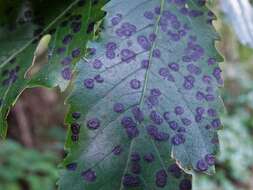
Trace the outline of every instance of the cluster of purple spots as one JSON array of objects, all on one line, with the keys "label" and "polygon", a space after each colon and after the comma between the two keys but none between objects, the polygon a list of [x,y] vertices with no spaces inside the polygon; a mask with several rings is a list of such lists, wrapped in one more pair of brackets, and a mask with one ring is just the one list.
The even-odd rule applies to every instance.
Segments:
[{"label": "cluster of purple spots", "polygon": [[176,178],[180,178],[182,174],[182,171],[176,163],[173,164],[168,167],[168,172],[172,174],[172,176],[174,176]]},{"label": "cluster of purple spots", "polygon": [[154,111],[151,111],[149,116],[150,118],[153,122],[154,123],[158,125],[161,125],[163,123],[163,119],[161,115],[157,112],[153,110]]},{"label": "cluster of purple spots", "polygon": [[62,69],[61,74],[63,79],[67,80],[71,80],[72,76],[72,71],[70,67],[66,67]]},{"label": "cluster of purple spots", "polygon": [[66,165],[66,169],[69,171],[75,171],[77,168],[77,163],[70,163]]},{"label": "cluster of purple spots", "polygon": [[125,174],[123,177],[123,185],[128,188],[136,187],[140,186],[141,182],[140,178],[138,177],[140,176],[137,176],[129,174]]},{"label": "cluster of purple spots", "polygon": [[121,28],[116,29],[116,35],[119,37],[129,37],[133,35],[135,32],[136,34],[137,29],[135,25],[131,24],[132,23],[124,22],[126,23],[122,23],[120,27]]},{"label": "cluster of purple spots", "polygon": [[168,176],[165,170],[162,169],[156,172],[156,183],[157,187],[158,187],[162,188],[166,186],[167,182],[167,178]]},{"label": "cluster of purple spots", "polygon": [[144,120],[144,115],[140,108],[137,106],[135,106],[135,107],[131,109],[131,111],[136,121],[140,123]]},{"label": "cluster of purple spots", "polygon": [[139,161],[140,163],[140,155],[136,152],[135,152],[131,154],[131,172],[134,174],[140,174],[141,172],[141,167]]},{"label": "cluster of purple spots", "polygon": [[87,128],[93,130],[95,130],[99,128],[100,126],[100,120],[97,118],[92,118],[88,120],[86,124]]},{"label": "cluster of purple spots", "polygon": [[152,163],[155,159],[155,158],[154,154],[150,153],[148,153],[144,155],[143,158],[147,163]]},{"label": "cluster of purple spots", "polygon": [[187,69],[190,74],[199,75],[200,75],[202,71],[201,72],[201,68],[193,64],[189,64],[188,66],[187,64]]},{"label": "cluster of purple spots", "polygon": [[135,90],[139,89],[141,86],[141,82],[140,81],[136,79],[132,79],[130,82],[130,87]]},{"label": "cluster of purple spots", "polygon": [[208,167],[214,165],[215,163],[215,159],[214,155],[210,154],[208,154],[203,158],[205,159],[200,159],[197,163],[196,167],[198,171],[204,171],[208,170]]},{"label": "cluster of purple spots", "polygon": [[118,145],[114,147],[112,151],[114,155],[118,156],[119,155],[122,153],[123,149],[120,145]]},{"label": "cluster of purple spots", "polygon": [[2,77],[8,76],[7,77],[7,78],[2,81],[2,84],[5,85],[10,85],[12,84],[17,80],[18,76],[18,72],[20,69],[19,65],[18,67],[17,65],[15,68],[8,70],[4,70],[2,73]]},{"label": "cluster of purple spots", "polygon": [[91,170],[93,169],[89,169],[81,173],[81,175],[86,182],[94,182],[96,179],[96,175],[95,171]]},{"label": "cluster of purple spots", "polygon": [[209,93],[210,94],[206,94],[200,91],[197,91],[195,96],[198,101],[206,100],[207,101],[214,101],[215,100],[215,96],[214,95]]},{"label": "cluster of purple spots", "polygon": [[188,62],[193,62],[191,61],[195,62],[202,58],[204,55],[204,50],[200,45],[195,42],[195,38],[189,37],[189,40],[186,48],[185,49],[185,54],[182,58],[182,61],[187,63]]},{"label": "cluster of purple spots", "polygon": [[179,190],[191,190],[192,189],[192,185],[191,180],[187,179],[183,179],[180,183],[179,186]]},{"label": "cluster of purple spots", "polygon": [[202,119],[205,112],[205,109],[202,107],[198,107],[195,109],[196,115],[195,116],[195,120],[197,123],[201,122]]},{"label": "cluster of purple spots", "polygon": [[141,35],[137,37],[137,41],[140,46],[145,50],[150,50],[152,45],[151,44],[149,40],[146,36],[142,35]]},{"label": "cluster of purple spots", "polygon": [[213,72],[213,76],[214,76],[218,83],[222,85],[223,83],[223,79],[221,75],[221,71],[222,72],[220,68],[219,67],[215,67],[217,68],[214,68]]},{"label": "cluster of purple spots", "polygon": [[72,133],[71,138],[73,142],[77,142],[79,138],[80,126],[78,123],[74,122],[75,123],[72,123],[70,128]]},{"label": "cluster of purple spots", "polygon": [[149,108],[153,108],[153,107],[158,105],[159,103],[159,98],[161,94],[161,91],[157,88],[153,88],[155,89],[151,89],[150,94],[146,99],[145,101]]},{"label": "cluster of purple spots", "polygon": [[146,128],[147,132],[151,137],[153,139],[160,142],[167,141],[169,138],[169,134],[167,133],[158,131],[158,128],[156,126],[152,125],[148,125]]},{"label": "cluster of purple spots", "polygon": [[158,73],[161,77],[162,75],[162,78],[169,81],[174,82],[175,80],[173,76],[170,72],[169,68],[163,67],[159,69]]},{"label": "cluster of purple spots", "polygon": [[137,137],[139,135],[139,131],[137,127],[137,125],[133,120],[131,117],[123,117],[121,121],[122,126],[124,127],[128,137],[131,139]]},{"label": "cluster of purple spots", "polygon": [[122,19],[122,15],[120,14],[116,14],[116,16],[114,16],[111,20],[112,25],[114,25],[114,26],[119,24]]},{"label": "cluster of purple spots", "polygon": [[136,53],[133,51],[129,49],[122,49],[120,53],[121,57],[121,61],[123,62],[130,63],[133,59],[134,61],[136,57]]},{"label": "cluster of purple spots", "polygon": [[108,42],[106,45],[106,57],[109,59],[114,59],[116,55],[115,51],[117,48],[117,44],[113,42]]},{"label": "cluster of purple spots", "polygon": [[185,138],[183,134],[179,133],[175,135],[174,135],[171,140],[171,143],[174,145],[179,145],[184,143],[185,142]]}]

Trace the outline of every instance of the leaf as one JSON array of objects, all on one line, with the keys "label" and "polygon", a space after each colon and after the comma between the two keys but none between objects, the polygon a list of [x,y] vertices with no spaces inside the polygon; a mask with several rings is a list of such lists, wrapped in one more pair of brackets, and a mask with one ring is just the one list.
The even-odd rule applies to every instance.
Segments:
[{"label": "leaf", "polygon": [[220,1],[221,7],[227,18],[229,23],[231,23],[233,28],[236,33],[237,37],[240,41],[242,44],[247,45],[252,48],[253,48],[253,33],[252,35],[253,27],[253,10],[252,6],[248,0],[239,0],[235,1],[231,0],[227,0],[227,1]]},{"label": "leaf", "polygon": [[[221,126],[218,114],[223,110],[223,105],[218,92],[218,87],[222,84],[221,71],[217,62],[223,60],[215,49],[214,42],[218,37],[211,23],[214,18],[213,14],[206,8],[204,1],[180,0],[169,1],[145,0],[112,0],[103,8],[107,13],[105,20],[105,30],[102,34],[100,41],[90,43],[89,48],[93,50],[91,55],[78,62],[76,70],[77,75],[73,83],[73,90],[67,102],[71,105],[66,121],[70,126],[66,147],[69,152],[64,163],[66,168],[63,172],[59,184],[59,190],[71,189],[75,190],[84,189],[90,190],[95,189],[157,189],[162,186],[166,189],[190,189],[190,186],[177,188],[180,181],[184,178],[174,179],[167,168],[175,161],[169,158],[171,155],[184,170],[194,170],[212,173],[214,169],[214,155],[218,149],[218,142],[217,131]],[[145,157],[151,154],[156,158],[152,163],[145,162]],[[132,157],[138,153],[141,159],[138,163]],[[167,177],[160,178],[160,171],[164,171]],[[139,167],[141,171],[136,172],[134,167]]]},{"label": "leaf", "polygon": [[[1,43],[0,47],[7,51],[1,51],[0,56],[1,63],[0,68],[0,122],[0,136],[5,137],[7,130],[7,124],[6,119],[10,108],[14,105],[16,100],[23,90],[28,87],[40,86],[51,87],[59,86],[62,91],[65,90],[69,83],[72,76],[72,70],[76,62],[80,59],[84,52],[87,40],[93,37],[93,26],[102,16],[102,11],[98,11],[105,2],[104,0],[98,2],[93,0],[86,1],[78,0],[64,6],[65,0],[59,7],[63,6],[63,8],[59,15],[51,12],[51,9],[45,12],[54,14],[54,19],[50,21],[51,16],[46,17],[44,22],[42,18],[38,20],[43,23],[45,22],[49,24],[37,31],[39,29],[34,30],[34,23],[28,22],[17,26],[17,30],[7,32],[5,27],[0,29],[1,39],[0,37]],[[45,33],[50,33],[52,36],[51,42],[49,46],[49,63],[41,66],[43,68],[30,80],[24,79],[24,75],[29,67],[31,66],[37,42],[40,36]],[[17,45],[17,49],[13,48]]]}]

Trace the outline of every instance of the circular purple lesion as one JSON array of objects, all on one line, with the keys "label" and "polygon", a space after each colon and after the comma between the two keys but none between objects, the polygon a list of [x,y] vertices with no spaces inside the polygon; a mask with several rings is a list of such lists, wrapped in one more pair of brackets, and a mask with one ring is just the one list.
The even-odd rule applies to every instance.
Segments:
[{"label": "circular purple lesion", "polygon": [[205,160],[208,165],[211,166],[215,164],[215,156],[211,154],[207,154],[205,157]]},{"label": "circular purple lesion", "polygon": [[168,169],[168,173],[169,172],[176,178],[180,178],[182,174],[182,171],[176,163],[175,163],[171,165],[170,165]]},{"label": "circular purple lesion", "polygon": [[184,143],[185,142],[185,138],[183,134],[177,134],[173,136],[171,140],[171,143],[174,145],[180,145]]},{"label": "circular purple lesion", "polygon": [[81,113],[79,112],[73,112],[72,114],[72,118],[77,119],[79,119],[81,115]]},{"label": "circular purple lesion", "polygon": [[103,64],[99,59],[95,59],[92,63],[94,69],[100,69],[101,68]]},{"label": "circular purple lesion", "polygon": [[183,179],[180,183],[179,186],[179,190],[192,190],[192,184],[191,180],[187,179]]},{"label": "circular purple lesion", "polygon": [[104,82],[104,78],[99,74],[95,76],[94,79],[97,83],[103,83]]},{"label": "circular purple lesion", "polygon": [[113,107],[114,112],[119,113],[120,113],[124,112],[125,108],[123,104],[121,103],[115,103]]},{"label": "circular purple lesion", "polygon": [[156,183],[156,186],[162,188],[166,186],[167,182],[167,178],[168,176],[165,170],[163,169],[162,169],[156,172],[156,181],[155,179]]},{"label": "circular purple lesion", "polygon": [[140,178],[138,176],[134,176],[130,174],[125,174],[123,177],[123,181],[122,179],[124,187],[126,187],[131,188],[140,186],[141,182]]},{"label": "circular purple lesion", "polygon": [[61,75],[63,79],[67,80],[71,80],[72,76],[72,72],[70,67],[66,67],[62,69],[64,70],[61,71]]},{"label": "circular purple lesion", "polygon": [[141,86],[141,82],[140,81],[136,79],[132,79],[130,82],[130,86],[132,89],[136,89],[135,90],[140,88]]},{"label": "circular purple lesion", "polygon": [[95,171],[91,170],[93,169],[89,169],[81,173],[81,175],[86,182],[94,182],[95,181],[97,176],[96,175]]},{"label": "circular purple lesion", "polygon": [[66,169],[69,171],[75,171],[77,168],[77,163],[73,163],[75,162],[71,163],[70,163],[66,165]]},{"label": "circular purple lesion", "polygon": [[79,57],[81,54],[81,49],[79,48],[75,48],[72,52],[72,57],[75,58]]},{"label": "circular purple lesion", "polygon": [[208,164],[204,161],[206,160],[200,159],[201,160],[197,161],[196,167],[198,171],[207,171],[208,169]]},{"label": "circular purple lesion", "polygon": [[94,79],[93,79],[87,78],[89,79],[85,79],[83,83],[86,88],[89,89],[93,89],[95,85],[94,84]]},{"label": "circular purple lesion", "polygon": [[144,155],[143,158],[147,163],[152,163],[155,159],[155,158],[154,154],[150,153],[148,153]]},{"label": "circular purple lesion", "polygon": [[87,121],[86,125],[89,129],[94,130],[98,129],[100,126],[100,120],[97,118],[92,118]]}]

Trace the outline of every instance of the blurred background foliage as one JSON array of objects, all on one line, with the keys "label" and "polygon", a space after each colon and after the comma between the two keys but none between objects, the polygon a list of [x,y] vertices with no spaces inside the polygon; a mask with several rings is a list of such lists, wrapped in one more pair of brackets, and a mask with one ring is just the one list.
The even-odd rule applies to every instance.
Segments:
[{"label": "blurred background foliage", "polygon": [[[253,50],[239,41],[233,28],[232,20],[221,10],[220,2],[212,0],[208,0],[208,5],[216,14],[218,19],[214,24],[221,36],[221,41],[217,43],[217,47],[224,56],[225,60],[221,65],[225,82],[225,87],[221,89],[222,95],[227,112],[222,115],[222,120],[225,128],[219,133],[221,148],[217,161],[216,173],[214,176],[200,175],[196,175],[193,186],[195,190],[253,190]],[[63,101],[66,96],[65,94],[60,94],[57,89],[52,90],[38,88],[26,90],[23,94],[12,110],[8,118],[8,122],[10,126],[8,134],[8,140],[0,145],[0,190],[51,190],[56,189],[56,184],[58,173],[57,166],[64,155],[63,149],[64,145],[66,126],[64,126],[64,114],[66,110]],[[5,14],[3,10],[3,4],[10,1],[0,0],[0,19]],[[42,5],[41,0],[31,4],[37,9]],[[52,1],[57,4],[57,0]],[[19,0],[15,0],[18,4]]]}]

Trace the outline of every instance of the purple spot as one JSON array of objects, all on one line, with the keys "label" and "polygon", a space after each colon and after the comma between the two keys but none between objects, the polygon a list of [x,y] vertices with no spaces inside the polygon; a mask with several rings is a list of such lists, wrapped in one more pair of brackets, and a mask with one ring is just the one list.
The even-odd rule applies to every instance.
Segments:
[{"label": "purple spot", "polygon": [[172,130],[176,130],[179,126],[177,122],[175,121],[171,121],[167,124],[169,124],[169,126]]},{"label": "purple spot", "polygon": [[71,57],[65,57],[61,62],[62,65],[69,65],[71,63],[72,59]]},{"label": "purple spot", "polygon": [[121,14],[117,14],[117,16],[113,17],[111,20],[112,25],[114,25],[114,26],[120,23],[121,19],[122,19],[122,15]]},{"label": "purple spot", "polygon": [[185,80],[183,85],[186,90],[191,90],[193,87],[193,83],[189,82],[190,81]]},{"label": "purple spot", "polygon": [[130,82],[130,85],[132,89],[139,89],[141,86],[141,82],[140,81],[136,79],[132,79]]},{"label": "purple spot", "polygon": [[205,171],[209,168],[208,167],[207,163],[203,160],[202,159],[198,161],[196,167],[199,171]]},{"label": "purple spot", "polygon": [[154,16],[153,12],[149,11],[147,11],[144,13],[144,17],[150,20],[151,20],[155,17]]},{"label": "purple spot", "polygon": [[79,136],[75,134],[74,133],[71,137],[71,138],[73,142],[77,142],[79,138]]},{"label": "purple spot", "polygon": [[150,126],[147,126],[147,132],[154,140],[162,142],[160,141],[167,141],[169,138],[169,134],[168,134],[164,132],[159,132],[156,126],[152,125],[148,125]]},{"label": "purple spot", "polygon": [[152,96],[160,96],[161,95],[161,91],[157,88],[152,88],[154,89],[150,89],[152,90],[150,91]]},{"label": "purple spot", "polygon": [[141,159],[140,155],[136,152],[133,152],[131,155],[131,161],[136,162],[140,161]]},{"label": "purple spot", "polygon": [[80,130],[80,125],[77,123],[72,123],[71,126],[71,130],[74,135],[78,135]]},{"label": "purple spot", "polygon": [[73,37],[71,34],[67,34],[63,39],[62,41],[64,45],[67,45],[72,41]]},{"label": "purple spot", "polygon": [[152,33],[149,35],[149,40],[152,42],[154,42],[156,38],[156,34]]},{"label": "purple spot", "polygon": [[149,50],[151,47],[151,45],[149,41],[146,36],[140,35],[142,36],[138,36],[137,39],[138,44],[145,50]]},{"label": "purple spot", "polygon": [[114,147],[112,151],[114,155],[118,156],[119,155],[120,155],[123,149],[122,148],[120,145],[118,145]]},{"label": "purple spot", "polygon": [[208,165],[211,166],[215,164],[215,159],[214,155],[210,154],[208,154],[205,156],[205,160]]},{"label": "purple spot", "polygon": [[215,96],[211,94],[207,94],[205,97],[206,101],[214,101],[215,100]]},{"label": "purple spot", "polygon": [[192,188],[192,184],[190,180],[188,179],[184,179],[180,182],[179,187],[180,189],[178,190],[191,190]]},{"label": "purple spot", "polygon": [[208,65],[214,65],[216,63],[216,59],[214,58],[209,58],[207,62],[208,62]]},{"label": "purple spot", "polygon": [[203,118],[202,119],[202,115],[197,115],[195,116],[195,120],[198,124],[199,123],[201,122]]},{"label": "purple spot", "polygon": [[171,62],[173,63],[169,63],[168,66],[170,69],[176,72],[179,71],[179,65],[177,63]]},{"label": "purple spot", "polygon": [[182,115],[184,113],[184,109],[180,106],[176,106],[178,107],[175,107],[174,111],[176,115]]},{"label": "purple spot", "polygon": [[198,91],[196,94],[196,99],[200,101],[206,98],[205,97],[205,96],[203,92]]},{"label": "purple spot", "polygon": [[160,125],[163,123],[163,119],[160,115],[160,114],[155,111],[151,111],[150,116],[150,118],[155,124]]},{"label": "purple spot", "polygon": [[183,124],[187,126],[191,125],[192,121],[190,119],[186,118],[182,118],[181,120]]},{"label": "purple spot", "polygon": [[92,79],[85,79],[84,82],[84,86],[88,89],[93,89],[94,87],[94,80]]},{"label": "purple spot", "polygon": [[72,73],[71,68],[67,67],[65,67],[61,72],[62,78],[66,80],[71,80],[72,76]]},{"label": "purple spot", "polygon": [[160,58],[161,54],[160,50],[158,49],[154,49],[152,53],[153,57],[158,58]]},{"label": "purple spot", "polygon": [[69,163],[71,164],[67,164],[66,167],[68,171],[75,171],[77,168],[77,163]]},{"label": "purple spot", "polygon": [[91,170],[93,169],[89,169],[81,173],[81,175],[86,182],[94,182],[96,179],[96,175],[95,171]]},{"label": "purple spot", "polygon": [[81,52],[80,48],[77,48],[73,50],[72,53],[72,57],[75,58],[79,56],[80,56]]},{"label": "purple spot", "polygon": [[196,113],[199,115],[203,115],[205,111],[206,110],[202,107],[197,107],[196,109]]},{"label": "purple spot", "polygon": [[182,174],[182,171],[177,164],[173,164],[169,166],[168,171],[169,172],[176,178],[180,178]]},{"label": "purple spot", "polygon": [[187,70],[192,74],[198,75],[201,74],[201,69],[193,64],[189,64],[188,66],[187,64]]},{"label": "purple spot", "polygon": [[216,110],[215,110],[211,108],[207,110],[208,115],[212,117],[218,116],[217,115]]},{"label": "purple spot", "polygon": [[102,66],[103,65],[101,61],[97,59],[95,59],[92,64],[93,66],[93,68],[98,69],[100,69]]},{"label": "purple spot", "polygon": [[99,74],[94,77],[94,78],[97,83],[103,83],[104,82],[104,78],[100,76],[102,75]]},{"label": "purple spot", "polygon": [[121,60],[124,62],[129,63],[133,60],[135,59],[136,55],[136,53],[128,49],[122,49],[120,53],[121,55]]},{"label": "purple spot", "polygon": [[132,127],[136,127],[136,124],[131,117],[123,117],[121,121],[121,123],[125,128]]},{"label": "purple spot", "polygon": [[114,112],[119,113],[125,112],[124,111],[125,109],[123,104],[121,103],[115,103],[113,107]]},{"label": "purple spot", "polygon": [[168,112],[164,112],[163,116],[166,121],[167,119],[167,122],[170,118],[170,113]]},{"label": "purple spot", "polygon": [[216,118],[218,119],[214,119],[211,123],[212,127],[216,129],[221,127],[221,123],[220,119]]},{"label": "purple spot", "polygon": [[184,143],[185,141],[185,136],[184,138],[183,134],[177,134],[173,136],[171,140],[172,144],[175,145],[179,145]]},{"label": "purple spot", "polygon": [[106,45],[106,49],[109,50],[116,50],[117,48],[117,44],[113,42],[108,42]]},{"label": "purple spot", "polygon": [[158,187],[162,188],[166,186],[167,182],[167,174],[165,170],[160,170],[156,172],[156,183],[157,187]]},{"label": "purple spot", "polygon": [[57,54],[63,54],[66,50],[66,48],[64,47],[59,47],[58,49],[57,47],[57,51],[56,49]]},{"label": "purple spot", "polygon": [[139,163],[137,162],[132,162],[131,168],[131,172],[135,174],[137,174],[141,173],[141,167]]},{"label": "purple spot", "polygon": [[147,153],[149,154],[145,154],[143,158],[147,163],[149,163],[153,162],[155,158],[153,154],[151,153]]},{"label": "purple spot", "polygon": [[116,30],[116,34],[120,37],[125,36],[125,37],[129,37],[136,32],[137,28],[136,30],[136,26],[126,22],[124,23],[120,26],[122,27]]},{"label": "purple spot", "polygon": [[129,188],[133,187],[137,187],[139,186],[141,182],[139,177],[137,176],[133,176],[129,174],[125,174],[123,178],[123,185],[126,187],[131,187]]},{"label": "purple spot", "polygon": [[109,51],[106,51],[106,57],[111,60],[112,58],[113,60],[116,56],[115,52],[111,50],[107,50]]},{"label": "purple spot", "polygon": [[79,119],[81,115],[81,113],[79,112],[73,112],[72,114],[72,118],[77,119]]},{"label": "purple spot", "polygon": [[211,84],[212,80],[212,78],[210,76],[206,75],[205,74],[202,78],[202,81],[206,84]]},{"label": "purple spot", "polygon": [[161,10],[161,8],[159,7],[155,7],[154,11],[156,14],[160,14]]},{"label": "purple spot", "polygon": [[140,123],[144,120],[144,116],[143,113],[139,107],[133,107],[135,108],[131,108],[133,109],[131,110],[134,116],[135,120],[139,122]]},{"label": "purple spot", "polygon": [[145,69],[147,69],[149,65],[149,61],[147,60],[142,60],[141,63],[141,67]]},{"label": "purple spot", "polygon": [[89,129],[94,130],[98,129],[100,126],[100,121],[96,118],[92,118],[88,120],[86,125]]}]

